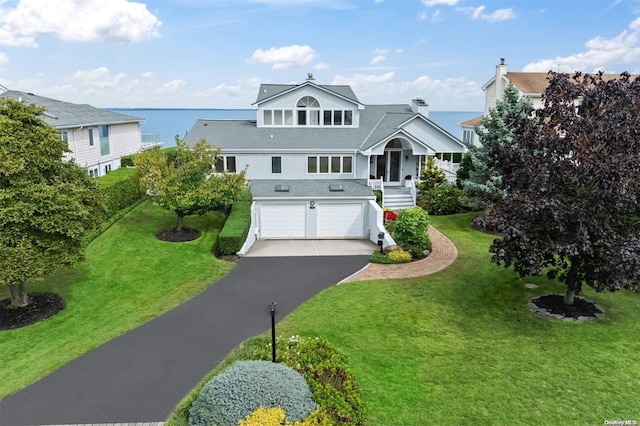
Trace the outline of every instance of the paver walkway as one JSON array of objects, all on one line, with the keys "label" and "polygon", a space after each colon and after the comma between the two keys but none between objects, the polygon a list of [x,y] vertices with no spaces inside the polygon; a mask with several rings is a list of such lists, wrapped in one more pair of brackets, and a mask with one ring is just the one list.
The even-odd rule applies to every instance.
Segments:
[{"label": "paver walkway", "polygon": [[457,247],[443,234],[430,225],[428,232],[432,245],[432,252],[427,258],[417,261],[405,264],[395,264],[391,265],[370,263],[361,270],[340,282],[348,282],[377,279],[385,279],[390,278],[394,279],[416,277],[427,275],[437,272],[445,268],[455,261],[458,255]]}]

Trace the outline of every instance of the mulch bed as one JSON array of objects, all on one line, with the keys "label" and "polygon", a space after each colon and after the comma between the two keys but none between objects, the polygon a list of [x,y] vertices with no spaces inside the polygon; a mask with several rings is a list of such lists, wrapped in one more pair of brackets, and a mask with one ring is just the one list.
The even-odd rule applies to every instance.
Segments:
[{"label": "mulch bed", "polygon": [[199,238],[201,234],[199,230],[187,228],[183,228],[180,232],[175,229],[164,230],[157,233],[155,237],[162,241],[171,242],[186,242],[195,240]]},{"label": "mulch bed", "polygon": [[5,299],[0,301],[0,330],[8,330],[22,327],[42,321],[57,314],[66,308],[66,303],[59,295],[52,293],[32,293],[28,295],[29,303],[26,307],[16,308],[10,305],[10,299]]},{"label": "mulch bed", "polygon": [[539,297],[532,301],[538,307],[547,309],[550,313],[562,315],[569,318],[577,318],[581,316],[588,317],[595,317],[595,313],[602,314],[603,312],[595,306],[595,304],[579,297],[575,297],[573,305],[567,305],[563,303],[564,296],[559,294],[547,294]]}]

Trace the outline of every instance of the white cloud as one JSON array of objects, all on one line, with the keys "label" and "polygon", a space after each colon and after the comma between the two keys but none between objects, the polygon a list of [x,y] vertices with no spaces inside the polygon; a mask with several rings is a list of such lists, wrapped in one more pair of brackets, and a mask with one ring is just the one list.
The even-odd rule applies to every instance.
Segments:
[{"label": "white cloud", "polygon": [[355,92],[358,93],[367,89],[381,85],[387,84],[392,82],[395,75],[393,71],[380,75],[364,74],[342,75],[336,75],[331,83],[331,84],[344,85],[350,85]]},{"label": "white cloud", "polygon": [[74,73],[73,78],[75,80],[86,86],[98,88],[111,88],[117,86],[126,76],[123,72],[112,76],[111,73],[107,67],[100,67],[92,70],[81,70]]},{"label": "white cloud", "polygon": [[2,52],[0,52],[0,65],[3,64],[7,63],[9,60],[9,58],[7,54]]},{"label": "white cloud", "polygon": [[130,43],[158,37],[161,24],[157,17],[148,11],[146,4],[124,0],[49,0],[45,2],[38,0],[19,0],[14,7],[0,7],[0,44],[15,46],[36,46],[36,36],[52,36],[68,41],[80,41],[119,42]]},{"label": "white cloud", "polygon": [[374,49],[374,54],[379,55],[389,55],[387,54],[391,51],[388,49]]},{"label": "white cloud", "polygon": [[313,68],[316,70],[322,70],[329,69],[330,67],[330,65],[325,63],[318,63],[313,66]]},{"label": "white cloud", "polygon": [[219,98],[238,97],[243,95],[242,86],[236,85],[220,84],[216,86],[208,89],[203,92],[199,92],[194,96],[201,98]]},{"label": "white cloud", "polygon": [[394,71],[381,74],[365,74],[339,75],[335,76],[331,84],[341,84],[350,85],[363,103],[409,103],[412,98],[420,97],[426,100],[432,110],[436,111],[443,110],[479,110],[484,103],[484,93],[481,88],[481,84],[463,77],[456,78],[434,79],[427,76],[421,76],[411,81],[397,81]]},{"label": "white cloud", "polygon": [[148,71],[149,72],[144,72],[141,76],[141,77],[146,78],[152,78],[153,76],[152,72]]},{"label": "white cloud", "polygon": [[422,0],[421,3],[426,6],[428,7],[432,7],[437,5],[441,5],[454,6],[457,4],[459,0]]},{"label": "white cloud", "polygon": [[486,6],[482,5],[477,7],[465,7],[457,8],[457,11],[465,14],[470,15],[472,20],[484,20],[490,22],[498,22],[517,18],[515,12],[510,8],[502,9],[498,9],[492,13],[485,13]]},{"label": "white cloud", "polygon": [[379,56],[375,56],[370,62],[371,65],[376,64],[385,60],[386,60],[386,56],[382,55],[377,55]]},{"label": "white cloud", "polygon": [[255,63],[255,62],[271,64],[273,69],[282,69],[299,68],[308,65],[314,60],[317,55],[314,49],[307,45],[292,45],[277,48],[273,47],[267,50],[257,49],[252,55],[250,63]]},{"label": "white cloud", "polygon": [[586,51],[577,53],[567,56],[558,56],[553,59],[544,59],[526,65],[523,70],[527,72],[546,72],[550,70],[570,73],[577,71],[597,72],[599,70],[610,68],[615,65],[636,65],[640,60],[640,17],[631,23],[628,30],[624,30],[618,35],[610,39],[599,36],[592,38],[585,43]]},{"label": "white cloud", "polygon": [[187,83],[183,80],[179,79],[175,79],[164,84],[160,87],[155,90],[155,93],[159,95],[165,95],[174,94],[180,91]]}]

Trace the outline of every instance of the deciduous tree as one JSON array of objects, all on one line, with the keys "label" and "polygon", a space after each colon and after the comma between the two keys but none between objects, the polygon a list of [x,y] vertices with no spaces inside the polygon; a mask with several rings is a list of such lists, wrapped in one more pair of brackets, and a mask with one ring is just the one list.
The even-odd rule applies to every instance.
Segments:
[{"label": "deciduous tree", "polygon": [[43,108],[9,99],[1,99],[0,104],[0,287],[8,287],[12,306],[18,307],[27,306],[29,301],[25,286],[28,282],[40,280],[47,274],[59,267],[72,265],[81,259],[83,251],[82,238],[87,231],[99,225],[105,210],[103,196],[85,170],[74,163],[63,158],[68,149],[56,130],[41,119]]},{"label": "deciduous tree", "polygon": [[154,149],[143,153],[137,156],[134,161],[139,173],[141,184],[156,203],[163,207],[176,213],[177,217],[176,231],[183,230],[183,217],[194,214],[203,214],[216,208],[228,206],[236,200],[246,182],[244,170],[237,173],[231,173],[224,171],[216,174],[212,168],[220,154],[220,150],[213,147],[204,140],[199,141],[195,146],[190,147],[182,140],[176,137],[177,152],[175,160],[170,160],[164,150]]},{"label": "deciduous tree", "polygon": [[546,273],[551,278],[557,278],[566,286],[565,303],[570,305],[585,283],[597,291],[627,289],[636,290],[640,270],[640,80],[623,73],[618,79],[606,80],[602,74],[569,76],[551,73],[542,109],[534,111],[529,107],[526,114],[533,114],[533,119],[520,116],[514,123],[513,139],[508,143],[495,145],[490,153],[489,164],[500,171],[506,196],[495,204],[493,211],[497,227],[505,236],[494,241],[490,249],[494,261],[507,267],[512,266],[522,276]]}]

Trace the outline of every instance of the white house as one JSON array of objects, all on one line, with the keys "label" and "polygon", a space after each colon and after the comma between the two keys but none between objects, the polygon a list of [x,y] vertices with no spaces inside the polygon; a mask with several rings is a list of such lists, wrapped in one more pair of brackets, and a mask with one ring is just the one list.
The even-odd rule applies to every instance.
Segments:
[{"label": "white house", "polygon": [[103,176],[111,170],[119,168],[121,157],[141,150],[141,133],[140,124],[144,119],[97,108],[86,104],[75,104],[48,98],[20,91],[6,90],[0,94],[0,98],[13,98],[23,102],[40,106],[45,108],[43,119],[47,123],[58,130],[62,139],[66,142],[71,152],[67,154],[67,158],[72,158],[80,166],[86,168],[89,174],[93,177]]},{"label": "white house", "polygon": [[[427,157],[442,154],[444,159],[465,151],[464,144],[431,121],[428,116],[428,107],[422,99],[414,99],[411,105],[365,105],[359,101],[349,85],[318,85],[310,74],[304,83],[283,85],[262,84],[255,103],[256,107],[256,120],[198,120],[187,135],[185,141],[192,145],[203,139],[221,149],[222,160],[216,167],[232,171],[241,170],[246,166],[254,201],[253,212],[254,238],[368,238],[376,242],[378,233],[382,230],[382,211],[375,202],[374,188],[382,192],[384,205],[399,208],[415,205],[415,181]],[[452,169],[451,165],[441,161],[442,167]]]},{"label": "white house", "polygon": [[[481,123],[482,117],[488,115],[490,110],[495,107],[497,101],[503,98],[506,87],[511,83],[518,89],[520,96],[525,97],[530,99],[534,108],[541,108],[543,105],[543,95],[548,85],[549,74],[545,72],[509,72],[504,58],[500,58],[500,62],[496,67],[495,74],[482,88],[485,92],[485,104],[483,116],[476,117],[460,124],[462,132],[463,141],[467,143],[474,143],[477,147],[480,143],[478,136],[473,129]],[[604,74],[602,78],[609,79],[613,79],[621,77],[617,74]]]}]

